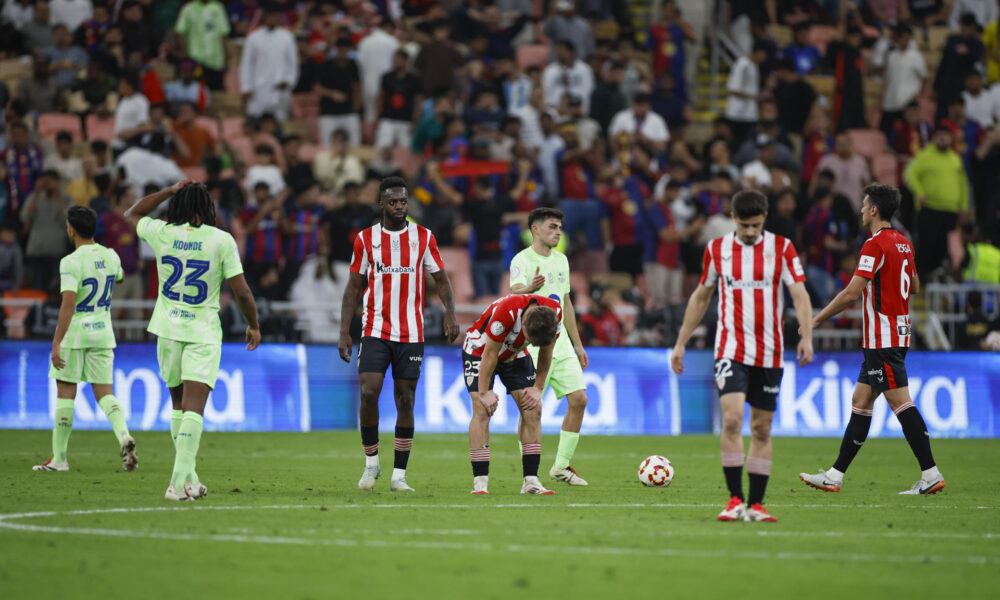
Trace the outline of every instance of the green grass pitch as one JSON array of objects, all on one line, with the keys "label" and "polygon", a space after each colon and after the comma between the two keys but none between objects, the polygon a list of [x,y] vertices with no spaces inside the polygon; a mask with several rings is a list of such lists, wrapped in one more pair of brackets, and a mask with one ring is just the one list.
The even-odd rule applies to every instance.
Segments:
[{"label": "green grass pitch", "polygon": [[[408,474],[416,493],[405,495],[388,492],[392,435],[382,434],[383,474],[373,494],[355,488],[363,465],[359,436],[353,432],[297,434],[227,434],[207,432],[202,440],[198,471],[211,493],[204,500],[180,505],[162,500],[174,454],[167,432],[138,433],[140,467],[137,473],[122,473],[111,432],[76,431],[70,440],[70,473],[35,473],[29,468],[48,457],[50,432],[2,431],[0,441],[0,598],[343,598],[506,598],[529,595],[540,598],[894,598],[901,597],[994,598],[1000,575],[1000,440],[935,440],[933,446],[948,487],[931,497],[898,497],[920,474],[905,440],[870,440],[854,463],[842,492],[830,495],[804,487],[796,473],[830,465],[840,440],[778,438],[767,502],[778,523],[719,523],[714,519],[726,499],[715,437],[582,437],[574,464],[592,485],[578,489],[552,483],[555,497],[520,496],[520,462],[513,436],[494,436],[490,497],[473,497],[465,436],[417,434]],[[671,459],[678,473],[669,489],[646,489],[637,482],[636,469],[642,457],[660,453]],[[543,482],[558,440],[548,435],[543,442]]]}]

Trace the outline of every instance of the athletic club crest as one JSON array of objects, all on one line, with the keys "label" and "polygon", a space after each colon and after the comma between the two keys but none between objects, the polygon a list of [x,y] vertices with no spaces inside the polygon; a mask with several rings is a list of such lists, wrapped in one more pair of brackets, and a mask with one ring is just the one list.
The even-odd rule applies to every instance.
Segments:
[{"label": "athletic club crest", "polygon": [[401,247],[399,238],[393,238],[391,244],[391,248],[396,251],[400,250],[400,246]]}]

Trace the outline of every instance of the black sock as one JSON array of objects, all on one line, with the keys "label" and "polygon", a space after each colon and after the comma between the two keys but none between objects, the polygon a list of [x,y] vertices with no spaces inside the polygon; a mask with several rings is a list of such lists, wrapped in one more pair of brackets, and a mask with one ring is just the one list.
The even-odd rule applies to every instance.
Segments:
[{"label": "black sock", "polygon": [[485,447],[474,449],[470,449],[470,456],[474,477],[484,476],[488,476],[489,472],[490,458],[489,446],[483,446]]},{"label": "black sock", "polygon": [[522,454],[523,477],[533,476],[537,478],[540,462],[540,454]]},{"label": "black sock", "polygon": [[749,494],[747,503],[750,507],[758,503],[762,503],[769,478],[769,475],[748,472],[749,482]]},{"label": "black sock", "polygon": [[904,435],[919,463],[921,470],[928,470],[936,465],[931,451],[930,440],[925,423],[916,407],[912,406],[896,415],[903,429]]},{"label": "black sock", "polygon": [[395,430],[394,451],[394,468],[406,470],[414,434],[414,427],[406,427],[396,426]]},{"label": "black sock", "polygon": [[742,466],[723,466],[723,469],[727,486],[731,497],[737,497],[742,501],[744,498],[742,483]]},{"label": "black sock", "polygon": [[365,454],[369,456],[378,455],[378,445],[379,441],[378,436],[378,426],[369,427],[361,426],[361,436]]},{"label": "black sock", "polygon": [[844,434],[838,457],[832,467],[844,474],[866,440],[872,419],[871,415],[864,415],[852,413]]}]

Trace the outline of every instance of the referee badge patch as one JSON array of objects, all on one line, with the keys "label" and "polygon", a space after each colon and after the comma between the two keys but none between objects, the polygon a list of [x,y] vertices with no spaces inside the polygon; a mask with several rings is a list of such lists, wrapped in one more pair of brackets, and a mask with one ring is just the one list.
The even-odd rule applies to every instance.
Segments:
[{"label": "referee badge patch", "polygon": [[490,329],[491,333],[495,336],[500,336],[504,331],[504,327],[502,323],[498,321],[495,321],[491,324]]}]

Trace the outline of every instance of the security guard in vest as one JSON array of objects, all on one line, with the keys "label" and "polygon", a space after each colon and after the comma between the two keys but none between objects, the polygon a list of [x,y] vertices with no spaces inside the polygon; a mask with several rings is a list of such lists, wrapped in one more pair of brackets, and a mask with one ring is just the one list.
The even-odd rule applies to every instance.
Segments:
[{"label": "security guard in vest", "polygon": [[962,239],[966,253],[960,265],[962,281],[991,284],[1000,284],[1000,249],[988,242],[983,240],[976,226],[969,222],[962,227]]}]

